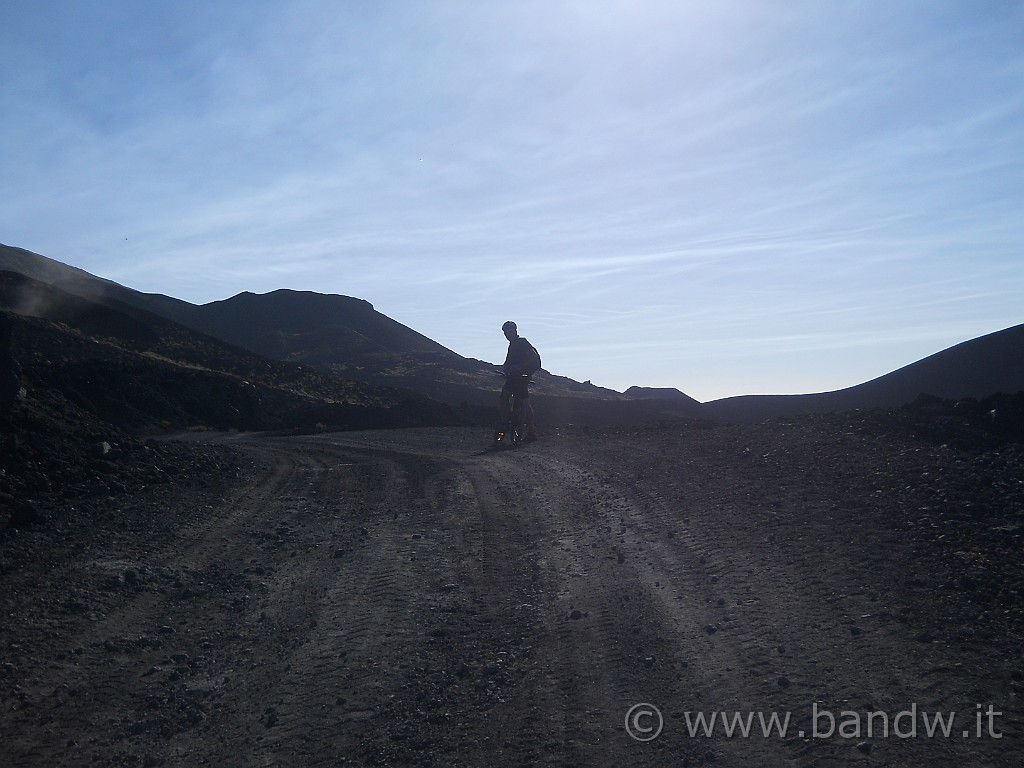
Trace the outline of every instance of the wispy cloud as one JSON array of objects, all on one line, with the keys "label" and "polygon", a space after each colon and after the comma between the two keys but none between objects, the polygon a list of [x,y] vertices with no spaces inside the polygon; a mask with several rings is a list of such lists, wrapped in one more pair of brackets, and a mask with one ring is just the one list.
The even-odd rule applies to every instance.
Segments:
[{"label": "wispy cloud", "polygon": [[18,118],[0,123],[0,238],[143,289],[200,301],[286,286],[356,295],[466,355],[500,357],[500,321],[515,316],[542,347],[549,368],[607,385],[674,385],[701,397],[749,391],[807,390],[876,373],[879,366],[1020,321],[1024,132],[1024,17],[1012,4],[984,10],[956,3],[914,2],[890,6],[724,3],[343,4],[314,0],[261,4],[184,2],[151,9],[116,0],[98,10],[70,3],[57,14],[35,5],[8,10],[0,30],[0,110]]}]

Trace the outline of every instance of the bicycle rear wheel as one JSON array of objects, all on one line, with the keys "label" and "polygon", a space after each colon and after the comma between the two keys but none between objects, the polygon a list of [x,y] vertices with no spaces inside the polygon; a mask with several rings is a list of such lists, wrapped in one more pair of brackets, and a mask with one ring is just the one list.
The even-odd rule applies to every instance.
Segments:
[{"label": "bicycle rear wheel", "polygon": [[513,404],[511,412],[510,434],[512,445],[518,445],[524,440],[526,433],[526,429],[523,414],[523,408],[520,396],[515,396],[513,400]]}]

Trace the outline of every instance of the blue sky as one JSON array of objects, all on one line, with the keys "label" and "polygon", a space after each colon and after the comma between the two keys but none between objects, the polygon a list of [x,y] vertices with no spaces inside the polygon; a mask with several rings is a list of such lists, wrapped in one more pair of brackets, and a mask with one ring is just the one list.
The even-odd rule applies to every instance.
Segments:
[{"label": "blue sky", "polygon": [[1024,321],[1024,4],[989,0],[870,2],[716,0],[343,2],[339,0],[37,2],[0,5],[0,242],[26,248],[138,289],[204,302],[282,287],[352,295],[466,356],[500,362],[505,350],[500,323],[512,318],[541,351],[549,371],[621,390],[633,384],[677,387],[702,401],[735,394],[824,391],[860,383],[962,341]]}]

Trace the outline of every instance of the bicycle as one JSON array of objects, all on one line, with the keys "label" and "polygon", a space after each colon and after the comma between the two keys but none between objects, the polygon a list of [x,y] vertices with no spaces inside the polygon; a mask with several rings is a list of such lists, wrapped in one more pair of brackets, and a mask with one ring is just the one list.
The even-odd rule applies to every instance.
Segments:
[{"label": "bicycle", "polygon": [[[494,437],[494,448],[498,449],[515,447],[524,442],[527,432],[527,428],[523,412],[523,398],[516,394],[518,387],[514,386],[511,388],[510,403],[510,417],[504,424],[500,424],[496,427]],[[496,371],[499,375],[521,379],[521,388],[527,392],[531,379],[530,374],[521,374],[517,375],[509,374],[503,371]]]}]

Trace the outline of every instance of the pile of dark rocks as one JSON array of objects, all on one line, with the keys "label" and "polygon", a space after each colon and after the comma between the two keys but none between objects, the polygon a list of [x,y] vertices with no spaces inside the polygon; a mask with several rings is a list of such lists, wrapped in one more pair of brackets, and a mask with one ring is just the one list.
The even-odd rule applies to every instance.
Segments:
[{"label": "pile of dark rocks", "polygon": [[949,400],[923,394],[909,404],[892,413],[896,422],[920,437],[934,443],[945,444],[958,448],[993,449],[1008,443],[1024,443],[1024,391],[1013,394],[996,394],[982,399],[966,398],[958,400]]},{"label": "pile of dark rocks", "polygon": [[59,393],[45,389],[27,391],[23,390],[7,413],[0,414],[0,532],[43,524],[58,509],[65,508],[68,502],[102,498],[136,492],[148,486],[165,484],[178,479],[212,475],[229,470],[235,461],[232,450],[194,443],[147,439],[131,434],[64,399]]}]

